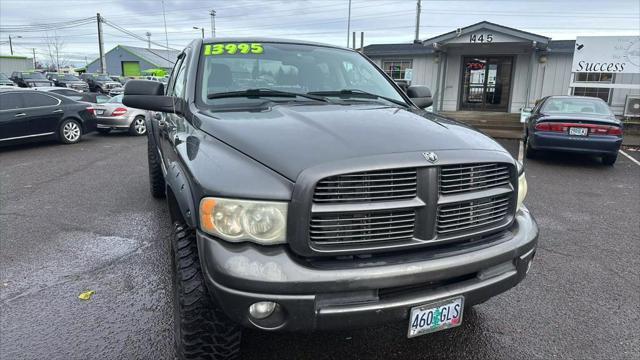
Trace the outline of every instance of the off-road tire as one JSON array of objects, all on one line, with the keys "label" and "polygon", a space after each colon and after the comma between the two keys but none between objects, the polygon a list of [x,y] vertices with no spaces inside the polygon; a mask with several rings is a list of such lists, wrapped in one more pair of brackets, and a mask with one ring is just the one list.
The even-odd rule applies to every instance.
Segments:
[{"label": "off-road tire", "polygon": [[[136,116],[132,122],[130,126],[128,131],[130,135],[135,136],[142,136],[147,134],[148,128],[146,125],[146,121],[144,117],[145,116]],[[144,128],[140,127],[144,125]]]},{"label": "off-road tire", "polygon": [[64,144],[73,144],[77,143],[81,140],[83,131],[82,130],[82,125],[77,120],[73,119],[64,119],[60,124],[57,135],[60,142]]},{"label": "off-road tire", "polygon": [[221,310],[214,299],[207,291],[199,259],[195,232],[182,224],[175,222],[172,240],[172,250],[174,270],[173,278],[174,282],[174,313],[175,335],[177,355],[179,359],[238,359],[240,355],[240,349],[241,329],[239,325],[232,322]]},{"label": "off-road tire", "polygon": [[602,156],[602,160],[603,164],[609,166],[613,166],[615,163],[617,159],[617,154],[615,155],[604,155]]},{"label": "off-road tire", "polygon": [[109,128],[98,128],[97,131],[99,134],[105,135],[110,133],[111,129]]},{"label": "off-road tire", "polygon": [[166,188],[165,181],[161,166],[161,160],[155,146],[155,143],[149,131],[147,131],[148,135],[148,161],[149,175],[150,189],[151,193],[154,198],[164,198],[166,195]]}]

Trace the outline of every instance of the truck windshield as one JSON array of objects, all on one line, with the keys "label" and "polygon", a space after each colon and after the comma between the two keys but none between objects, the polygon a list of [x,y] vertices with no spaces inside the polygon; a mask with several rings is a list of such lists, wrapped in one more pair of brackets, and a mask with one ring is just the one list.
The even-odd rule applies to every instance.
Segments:
[{"label": "truck windshield", "polygon": [[95,77],[96,80],[101,81],[113,81],[112,79],[105,75],[99,75]]},{"label": "truck windshield", "polygon": [[23,73],[23,78],[26,79],[46,79],[43,74],[35,72],[33,73]]},{"label": "truck windshield", "polygon": [[[274,100],[291,100],[283,96],[278,97],[276,92],[286,92],[290,94],[314,94],[335,101],[372,101],[406,106],[404,99],[385,77],[373,65],[357,52],[321,46],[296,44],[272,43],[250,43],[231,42],[205,44],[202,49],[199,73],[200,83],[200,97],[203,103],[213,105],[243,101],[242,96],[220,96],[232,92],[238,93],[249,90],[248,94],[258,95],[269,98],[272,93]],[[309,101],[310,97],[297,97],[303,101]],[[262,93],[255,93],[258,88]],[[270,93],[266,90],[275,90]]]},{"label": "truck windshield", "polygon": [[67,81],[79,81],[81,80],[77,77],[73,75],[64,75],[63,79]]}]

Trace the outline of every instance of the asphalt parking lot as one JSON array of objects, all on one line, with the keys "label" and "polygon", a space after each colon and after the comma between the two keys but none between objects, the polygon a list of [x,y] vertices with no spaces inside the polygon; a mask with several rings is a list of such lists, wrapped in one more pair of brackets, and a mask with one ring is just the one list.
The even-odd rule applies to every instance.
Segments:
[{"label": "asphalt parking lot", "polygon": [[[167,241],[171,230],[165,203],[149,197],[145,138],[114,134],[107,136],[89,135],[79,144],[69,146],[45,143],[0,148],[0,359],[173,359],[172,285]],[[462,327],[412,339],[406,339],[406,322],[365,330],[301,334],[275,334],[247,331],[242,339],[245,359],[553,359],[637,359],[640,352],[640,166],[621,155],[614,167],[603,166],[597,159],[558,155],[549,155],[525,163],[530,190],[526,203],[540,224],[541,238],[532,270],[522,284],[465,314]],[[78,300],[78,294],[86,290],[96,291],[90,301]],[[501,141],[513,154],[517,154],[518,142]],[[638,152],[627,152],[639,159]]]}]

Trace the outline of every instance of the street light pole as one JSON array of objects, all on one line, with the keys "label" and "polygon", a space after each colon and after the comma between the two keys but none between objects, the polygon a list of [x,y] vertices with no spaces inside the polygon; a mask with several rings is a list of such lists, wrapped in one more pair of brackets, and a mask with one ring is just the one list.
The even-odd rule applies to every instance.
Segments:
[{"label": "street light pole", "polygon": [[148,39],[148,49],[151,49],[151,43],[150,39],[152,34],[150,32],[146,32],[146,34],[145,34]]},{"label": "street light pole", "polygon": [[193,26],[193,29],[196,30],[201,30],[201,34],[203,39],[204,39],[204,31],[205,31],[204,27],[199,27]]},{"label": "street light pole", "polygon": [[[12,43],[12,38],[10,34],[8,37],[9,38],[10,52],[11,55],[14,55]],[[16,36],[13,38],[23,38],[20,36]]]},{"label": "street light pole", "polygon": [[212,9],[210,12],[212,24],[212,37],[215,38],[216,36],[216,27],[215,23],[216,11]]},{"label": "street light pole", "polygon": [[351,9],[351,0],[349,0],[348,7],[348,15],[347,32],[347,48],[349,47],[350,33],[350,27]]}]

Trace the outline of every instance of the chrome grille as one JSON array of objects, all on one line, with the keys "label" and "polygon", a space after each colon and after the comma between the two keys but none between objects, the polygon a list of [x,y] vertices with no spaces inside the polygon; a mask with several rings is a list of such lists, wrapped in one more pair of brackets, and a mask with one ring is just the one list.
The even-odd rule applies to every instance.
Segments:
[{"label": "chrome grille", "polygon": [[395,211],[363,212],[332,214],[314,214],[311,219],[310,230],[310,240],[317,245],[343,245],[373,243],[382,241],[386,243],[389,242],[411,240],[414,232],[415,216],[415,210],[399,210]]},{"label": "chrome grille", "polygon": [[440,206],[438,210],[437,225],[437,234],[447,234],[501,223],[506,219],[509,212],[511,196],[509,193],[505,195],[490,197]]},{"label": "chrome grille", "polygon": [[339,175],[326,178],[317,183],[312,201],[318,203],[368,202],[373,201],[389,201],[412,198],[416,196],[417,180],[417,173],[415,168],[407,169],[395,169],[371,171]]},{"label": "chrome grille", "polygon": [[441,167],[440,172],[439,190],[441,194],[454,194],[481,190],[508,185],[510,181],[509,165],[500,163],[486,163],[484,164],[469,164],[449,165]]}]

